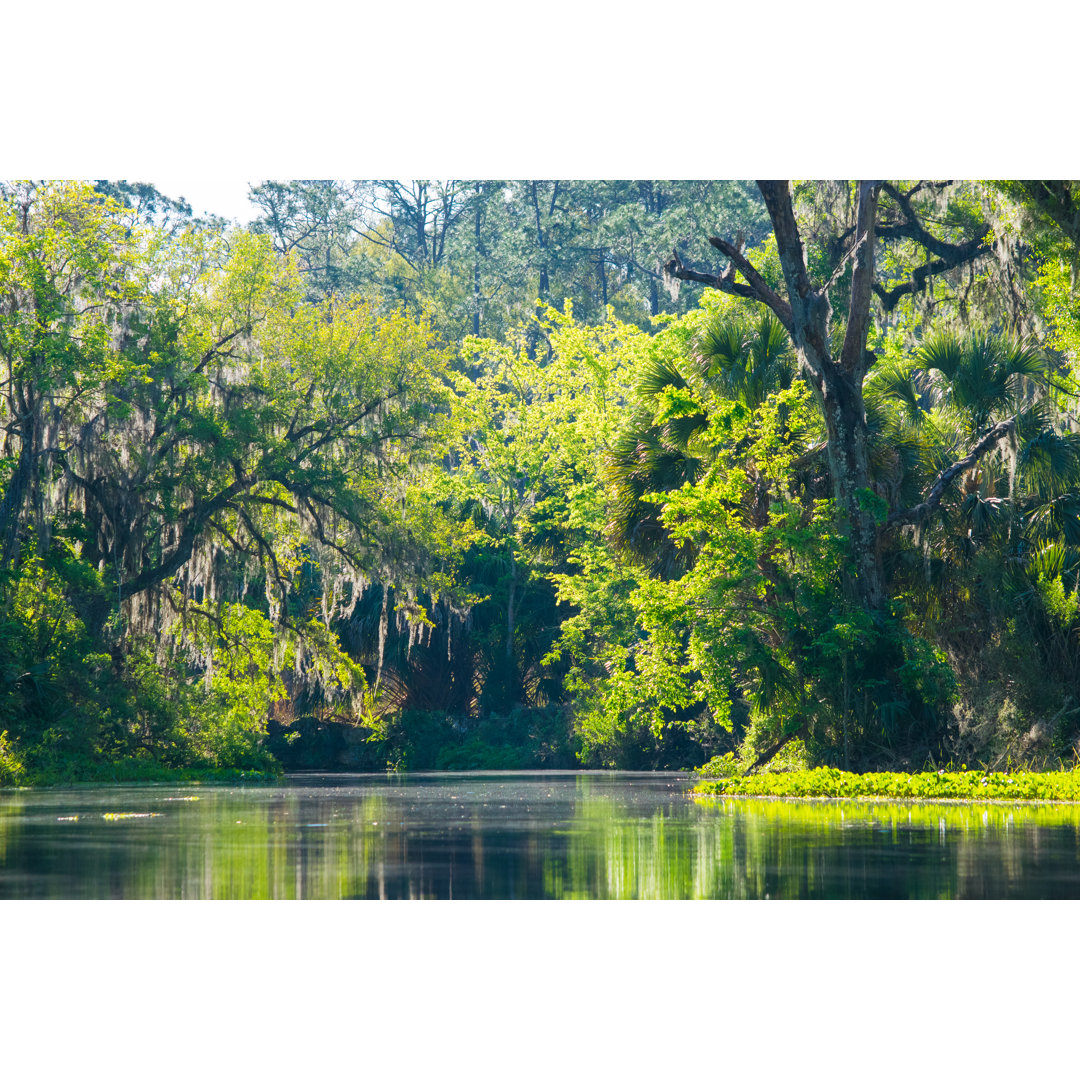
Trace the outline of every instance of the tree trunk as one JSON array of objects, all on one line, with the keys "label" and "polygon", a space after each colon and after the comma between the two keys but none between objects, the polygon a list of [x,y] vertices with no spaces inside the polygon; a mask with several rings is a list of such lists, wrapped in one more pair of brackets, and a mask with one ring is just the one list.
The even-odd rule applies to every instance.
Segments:
[{"label": "tree trunk", "polygon": [[17,561],[19,548],[19,531],[23,509],[30,481],[33,451],[31,442],[24,435],[17,464],[0,506],[0,538],[2,538],[2,551],[0,551],[0,567],[7,569]]},{"label": "tree trunk", "polygon": [[[878,540],[881,530],[920,520],[934,510],[953,479],[1014,430],[1015,420],[1000,421],[975,444],[967,456],[942,470],[922,503],[882,518],[886,505],[876,498],[870,483],[869,445],[862,386],[875,357],[865,346],[871,321],[870,302],[876,293],[887,312],[899,299],[941,271],[971,262],[989,250],[982,239],[953,244],[934,236],[919,220],[910,200],[920,183],[906,193],[882,181],[857,182],[855,239],[846,257],[853,260],[849,311],[840,357],[832,355],[830,287],[844,266],[842,261],[828,282],[816,287],[811,281],[793,208],[789,181],[759,180],[758,184],[771,220],[787,291],[786,299],[773,290],[737,244],[712,236],[709,243],[728,257],[730,266],[721,276],[686,267],[675,250],[663,270],[679,280],[699,282],[726,293],[765,304],[787,330],[795,346],[804,378],[816,393],[828,430],[828,457],[833,498],[852,549],[845,577],[849,592],[871,614],[883,610],[885,593]],[[880,235],[915,240],[938,258],[915,271],[913,282],[903,283],[887,292],[874,281],[878,197],[883,190],[893,200],[902,220],[881,226]]]},{"label": "tree trunk", "polygon": [[505,651],[508,673],[511,669],[513,664],[513,646],[515,611],[516,587],[516,563],[513,550],[511,546],[510,551],[510,577],[508,589],[507,612],[506,624],[507,628]]},{"label": "tree trunk", "polygon": [[42,432],[41,401],[33,392],[19,394],[18,407],[24,416],[18,426],[19,453],[16,465],[0,505],[0,568],[6,569],[17,563],[20,547],[20,534],[25,508],[34,488],[35,473],[42,447]]},{"label": "tree trunk", "polygon": [[[645,203],[647,212],[654,213],[659,219],[663,210],[662,196],[657,185],[652,182],[648,183]],[[660,305],[658,277],[654,274],[649,280],[649,295],[650,315],[654,318],[660,314]],[[655,268],[657,275],[661,269],[658,264]]]},{"label": "tree trunk", "polygon": [[[548,258],[548,239],[543,228],[539,203],[538,181],[531,181],[531,192],[535,218],[536,241],[540,256],[538,294],[536,309],[537,319],[530,324],[527,336],[527,354],[530,360],[534,360],[540,337],[540,328],[538,320],[545,306],[550,303],[550,292]],[[552,213],[558,188],[558,182],[556,182],[552,200]]]},{"label": "tree trunk", "polygon": [[473,336],[480,337],[481,304],[480,273],[481,249],[481,187],[478,183],[475,188],[476,203],[473,290]]},{"label": "tree trunk", "polygon": [[819,393],[828,435],[827,451],[833,497],[845,525],[851,547],[851,558],[846,576],[850,587],[867,610],[875,611],[881,608],[884,594],[878,540],[878,525],[865,498],[871,494],[868,439],[862,389],[844,371],[831,369],[823,380]]},{"label": "tree trunk", "polygon": [[851,545],[851,559],[845,576],[849,588],[867,611],[879,612],[885,599],[878,541],[878,524],[872,512],[868,436],[861,384],[874,358],[866,350],[872,293],[877,183],[860,182],[856,243],[848,320],[840,358],[833,359],[830,348],[831,307],[826,288],[816,289],[809,279],[803,247],[794,216],[789,185],[787,181],[760,181],[759,186],[772,220],[788,292],[789,310],[773,310],[791,320],[788,327],[795,344],[804,375],[818,396],[828,431],[828,457],[833,496]]}]

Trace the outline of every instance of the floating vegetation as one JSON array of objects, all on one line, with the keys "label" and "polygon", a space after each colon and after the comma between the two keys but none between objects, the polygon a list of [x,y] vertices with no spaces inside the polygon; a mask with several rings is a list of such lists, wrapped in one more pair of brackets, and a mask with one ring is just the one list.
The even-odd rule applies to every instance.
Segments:
[{"label": "floating vegetation", "polygon": [[693,790],[693,794],[707,796],[758,796],[792,798],[855,798],[993,801],[1080,801],[1080,771],[995,773],[961,770],[953,772],[905,773],[884,772],[857,774],[830,767],[792,772],[736,776],[700,782]]}]

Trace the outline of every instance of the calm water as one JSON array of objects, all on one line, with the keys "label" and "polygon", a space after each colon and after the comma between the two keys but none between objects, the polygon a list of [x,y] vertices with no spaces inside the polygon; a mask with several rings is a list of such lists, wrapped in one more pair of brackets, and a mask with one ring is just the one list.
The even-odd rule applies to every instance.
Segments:
[{"label": "calm water", "polygon": [[455,898],[1080,898],[1080,806],[1034,807],[729,801],[704,803],[686,797],[687,778],[667,774],[593,773],[294,775],[284,785],[228,788],[160,785],[0,793],[0,898]]}]

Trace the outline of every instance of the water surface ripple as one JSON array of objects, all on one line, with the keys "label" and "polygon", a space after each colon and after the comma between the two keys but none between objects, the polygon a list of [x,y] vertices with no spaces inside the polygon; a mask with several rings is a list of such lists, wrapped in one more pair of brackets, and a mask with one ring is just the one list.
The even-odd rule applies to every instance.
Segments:
[{"label": "water surface ripple", "polygon": [[0,898],[310,899],[719,898],[1080,898],[1080,806],[1025,806],[732,800],[701,802],[688,798],[689,779],[677,774],[546,772],[388,775],[297,774],[278,786],[223,787],[151,785],[0,792]]}]

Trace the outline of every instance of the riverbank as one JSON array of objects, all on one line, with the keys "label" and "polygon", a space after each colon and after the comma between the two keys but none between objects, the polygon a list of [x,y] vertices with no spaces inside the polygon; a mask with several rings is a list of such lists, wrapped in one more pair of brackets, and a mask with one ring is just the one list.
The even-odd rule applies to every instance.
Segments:
[{"label": "riverbank", "polygon": [[64,767],[48,769],[21,769],[7,776],[0,775],[0,791],[91,785],[155,783],[192,783],[223,784],[276,782],[283,775],[281,771],[209,767],[203,768],[181,767],[168,767],[157,762],[140,759],[127,759],[114,762],[89,763],[81,762]]},{"label": "riverbank", "polygon": [[992,773],[962,769],[955,771],[908,773],[883,772],[858,774],[830,768],[726,777],[699,781],[691,791],[696,796],[749,796],[787,798],[837,798],[990,801],[1080,801],[1080,771]]}]

